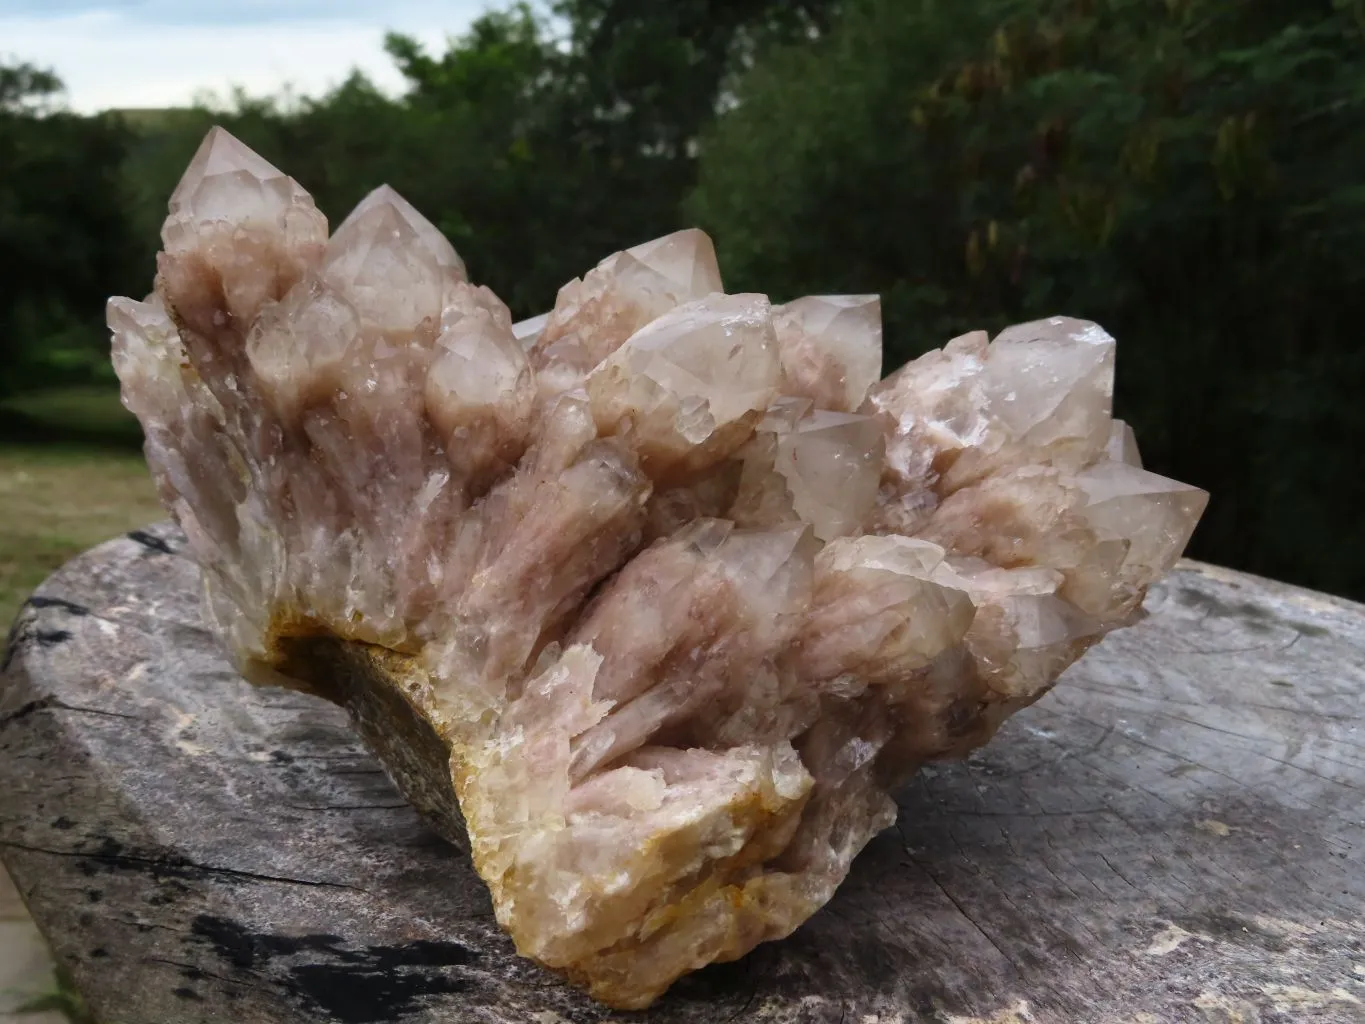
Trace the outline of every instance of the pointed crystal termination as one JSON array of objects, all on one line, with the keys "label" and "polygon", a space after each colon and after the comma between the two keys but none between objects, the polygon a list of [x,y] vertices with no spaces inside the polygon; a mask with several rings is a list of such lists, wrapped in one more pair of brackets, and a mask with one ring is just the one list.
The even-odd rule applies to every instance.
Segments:
[{"label": "pointed crystal termination", "polygon": [[297,418],[305,409],[323,403],[345,386],[350,365],[360,357],[362,342],[362,320],[357,310],[341,292],[313,278],[290,291],[281,302],[266,309],[256,321],[246,339],[246,352],[251,370],[264,397],[284,420]]},{"label": "pointed crystal termination", "polygon": [[334,288],[345,289],[373,335],[411,335],[423,321],[439,319],[448,286],[464,281],[464,266],[442,234],[387,185],[369,194],[334,233],[322,261],[322,276]]},{"label": "pointed crystal termination", "polygon": [[509,327],[484,309],[476,309],[452,319],[437,341],[438,352],[427,374],[425,396],[427,417],[444,442],[445,451],[458,477],[477,489],[506,472],[521,457],[528,443],[535,397],[534,378],[525,354]]},{"label": "pointed crystal termination", "polygon": [[389,188],[376,189],[332,234],[299,185],[220,130],[206,139],[171,203],[154,296],[108,304],[113,359],[127,405],[143,424],[152,476],[203,570],[208,617],[249,679],[306,687],[350,707],[359,730],[415,805],[471,856],[516,947],[616,1008],[643,1008],[686,972],[789,934],[829,899],[866,843],[895,819],[894,787],[928,760],[963,755],[1048,688],[1092,643],[1132,620],[1148,587],[1179,558],[1208,495],[1141,469],[1131,430],[1110,416],[1115,343],[1094,324],[1060,318],[955,339],[880,381],[880,313],[873,297],[812,297],[773,309],[763,295],[724,295],[709,238],[685,231],[615,254],[563,289],[552,313],[517,324],[494,293],[468,283],[459,257],[435,227]]},{"label": "pointed crystal termination", "polygon": [[580,280],[564,285],[532,349],[532,363],[539,369],[549,369],[557,381],[556,364],[583,374],[609,355],[646,324],[682,304],[723,291],[713,243],[703,232],[690,228],[609,256]]},{"label": "pointed crystal termination", "polygon": [[1101,457],[1110,439],[1115,341],[1097,325],[1062,316],[1009,328],[990,342],[982,331],[954,339],[945,348],[919,357],[871,389],[869,404],[888,432],[887,473],[877,522],[886,529],[917,532],[940,501],[959,490],[1015,466],[1048,464],[1071,474]]},{"label": "pointed crystal termination", "polygon": [[966,593],[934,579],[934,571],[943,562],[944,550],[936,545],[902,536],[860,536],[834,540],[816,559],[816,584],[810,614],[798,643],[801,672],[808,679],[833,680],[852,675],[873,685],[909,678],[962,640],[973,620],[975,610]]},{"label": "pointed crystal termination", "polygon": [[760,427],[760,435],[747,450],[738,495],[730,515],[743,524],[774,526],[791,520],[810,523],[816,537],[825,541],[860,532],[874,508],[879,488],[885,442],[879,425],[872,418],[818,409],[788,424],[771,415]]},{"label": "pointed crystal termination", "polygon": [[1116,344],[1113,338],[1094,323],[1062,317],[1007,328],[991,342],[983,382],[989,409],[1019,445],[1048,451],[1053,463],[1077,467],[1090,463],[1102,451],[1109,438]]},{"label": "pointed crystal termination", "polygon": [[194,198],[194,194],[205,179],[219,175],[245,172],[260,180],[284,177],[283,173],[220,126],[214,126],[208,132],[195,153],[168,201],[168,209],[172,216],[184,213]]},{"label": "pointed crystal termination", "polygon": [[1129,545],[1123,566],[1138,573],[1143,586],[1149,585],[1173,567],[1186,547],[1210,497],[1201,489],[1162,477],[1125,462],[1103,461],[1095,464],[1078,475],[1076,481],[1086,498],[1080,512],[1101,540],[1123,540]]},{"label": "pointed crystal termination", "polygon": [[468,281],[468,276],[464,262],[444,235],[397,192],[388,185],[383,185],[371,192],[359,203],[333,233],[331,241],[334,249],[356,244],[352,232],[362,235],[368,230],[363,225],[378,211],[392,211],[417,238],[417,245],[423,250],[443,269],[449,271],[453,278],[459,281]]},{"label": "pointed crystal termination", "polygon": [[222,332],[224,315],[241,324],[250,324],[267,301],[279,299],[317,263],[327,236],[327,223],[306,192],[296,183],[221,128],[215,127],[206,137],[170,199],[170,214],[161,232],[165,249],[157,263],[167,291],[181,296],[175,311],[190,328],[207,337]]},{"label": "pointed crystal termination", "polygon": [[451,300],[451,288],[467,280],[464,263],[444,236],[393,189],[384,185],[369,194],[336,230],[328,244],[321,271],[330,284],[349,290],[362,316],[378,332],[411,334],[425,320],[439,320],[442,308]]},{"label": "pointed crystal termination", "polygon": [[[624,254],[668,283],[668,287],[680,296],[702,297],[723,291],[714,246],[708,235],[696,229],[687,229],[629,248]],[[620,267],[617,272],[625,272],[627,267]]]},{"label": "pointed crystal termination", "polygon": [[1003,569],[977,559],[954,557],[935,573],[935,579],[964,591],[977,609],[963,642],[977,677],[997,700],[1022,704],[1038,699],[1050,686],[1061,672],[1104,635],[1107,626],[1058,596],[1062,575],[1052,571],[1032,568]]},{"label": "pointed crystal termination", "polygon": [[593,371],[586,384],[599,431],[621,435],[640,455],[650,475],[656,480],[703,470],[731,454],[748,439],[778,390],[780,367],[769,304],[764,296],[736,294],[691,302],[678,307],[641,329]]},{"label": "pointed crystal termination", "polygon": [[513,334],[524,349],[528,350],[534,347],[544,330],[550,314],[546,313],[513,324]]},{"label": "pointed crystal termination", "polygon": [[774,308],[774,320],[783,364],[783,392],[811,399],[818,408],[850,412],[860,408],[869,388],[881,378],[882,338],[880,299],[875,295],[858,296],[811,296]]}]

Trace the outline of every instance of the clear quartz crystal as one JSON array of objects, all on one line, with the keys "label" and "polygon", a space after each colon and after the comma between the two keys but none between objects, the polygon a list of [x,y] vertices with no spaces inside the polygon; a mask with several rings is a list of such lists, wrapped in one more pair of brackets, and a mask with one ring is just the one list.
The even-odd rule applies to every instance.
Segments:
[{"label": "clear quartz crystal", "polygon": [[573,383],[647,324],[678,306],[723,291],[713,243],[703,232],[690,228],[612,255],[580,279],[569,282],[560,291],[554,308],[539,329],[531,348],[533,365],[557,385]]},{"label": "clear quartz crystal", "polygon": [[643,459],[659,469],[655,476],[699,470],[730,454],[752,434],[753,429],[777,394],[780,366],[768,300],[760,295],[716,295],[680,305],[642,327],[591,371],[585,384],[600,431],[624,436]]},{"label": "clear quartz crystal", "polygon": [[768,525],[795,520],[809,522],[816,537],[825,541],[860,531],[874,507],[878,493],[885,442],[877,422],[869,417],[816,409],[793,419],[791,406],[765,418],[754,441],[746,450],[738,497],[729,514],[747,525]]},{"label": "clear quartz crystal", "polygon": [[1111,430],[1106,447],[1106,455],[1110,460],[1127,463],[1138,468],[1142,468],[1142,462],[1137,443],[1136,435],[1131,426],[1122,420],[1114,419],[1111,426]]},{"label": "clear quartz crystal", "polygon": [[517,322],[512,328],[514,336],[521,345],[526,349],[533,347],[543,332],[550,314],[542,314]]},{"label": "clear quartz crystal", "polygon": [[870,387],[881,377],[882,331],[879,296],[872,295],[853,296],[809,296],[775,308],[774,320],[782,358],[784,394],[806,396],[821,408],[853,412],[860,407]]},{"label": "clear quartz crystal", "polygon": [[[881,380],[881,314],[875,296],[814,296],[773,307],[763,295],[725,295],[710,239],[694,229],[613,255],[562,289],[551,313],[517,323],[493,293],[468,283],[463,263],[440,231],[388,187],[377,189],[331,234],[304,189],[219,128],[201,146],[171,202],[154,296],[109,301],[108,319],[125,402],[143,424],[153,478],[204,572],[208,616],[249,678],[322,687],[307,654],[322,636],[377,661],[368,686],[399,692],[451,754],[450,768],[409,791],[458,794],[473,860],[519,950],[620,1008],[645,1007],[683,973],[789,934],[829,899],[865,842],[895,819],[890,790],[928,760],[962,755],[1049,687],[1091,644],[1132,620],[1148,587],[1180,557],[1208,496],[1142,469],[1132,429],[1111,417],[1115,342],[1096,325],[1060,317],[955,339]],[[401,760],[408,726],[395,717],[376,749]]]}]

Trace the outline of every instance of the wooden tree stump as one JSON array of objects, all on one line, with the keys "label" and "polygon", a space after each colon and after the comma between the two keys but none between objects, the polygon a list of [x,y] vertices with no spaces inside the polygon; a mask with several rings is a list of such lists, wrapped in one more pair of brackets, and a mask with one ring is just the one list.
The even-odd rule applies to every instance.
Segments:
[{"label": "wooden tree stump", "polygon": [[253,688],[236,676],[200,619],[197,572],[174,529],[163,524],[105,544],[66,566],[39,589],[16,620],[0,685],[0,853],[52,947],[104,1024],[454,1022],[537,1024],[637,1021],[642,1024],[1122,1021],[1365,1021],[1365,607],[1205,565],[1185,564],[1149,596],[1146,622],[1106,639],[1041,702],[1011,720],[992,744],[965,762],[929,767],[903,795],[898,826],[873,840],[832,902],[789,939],[684,979],[647,1013],[613,1014],[514,954],[466,857],[428,832],[350,731],[341,710],[294,692]]}]

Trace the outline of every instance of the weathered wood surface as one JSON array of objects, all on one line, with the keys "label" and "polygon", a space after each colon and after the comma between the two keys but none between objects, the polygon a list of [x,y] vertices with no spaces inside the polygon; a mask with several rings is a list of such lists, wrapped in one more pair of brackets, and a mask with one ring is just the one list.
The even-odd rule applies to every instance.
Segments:
[{"label": "weathered wood surface", "polygon": [[1066,1021],[1365,1021],[1365,607],[1205,566],[1186,565],[1148,598],[1149,620],[1104,642],[1041,703],[1012,719],[993,743],[966,762],[931,768],[904,794],[899,825],[873,841],[832,903],[790,939],[684,980],[647,1014],[612,1014],[514,955],[467,860],[426,830],[331,706],[292,692],[253,689],[234,675],[200,621],[196,573],[171,528],[159,526],[104,545],[64,568],[42,587],[17,619],[0,690],[0,853],[54,949],[106,1024],[467,1021],[494,1024],[759,1022]]}]

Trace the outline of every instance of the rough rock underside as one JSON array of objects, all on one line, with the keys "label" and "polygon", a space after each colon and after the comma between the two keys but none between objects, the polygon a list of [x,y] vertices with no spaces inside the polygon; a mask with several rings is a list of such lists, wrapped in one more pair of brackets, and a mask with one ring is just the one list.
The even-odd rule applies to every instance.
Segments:
[{"label": "rough rock underside", "polygon": [[550,314],[516,324],[494,293],[469,283],[460,257],[436,228],[387,186],[369,195],[333,233],[302,187],[217,128],[206,138],[171,200],[153,295],[109,301],[114,362],[162,497],[201,563],[209,614],[247,678],[303,687],[344,703],[399,785],[472,858],[517,949],[618,1007],[644,1007],[683,973],[789,934],[829,899],[861,847],[895,818],[890,792],[928,760],[957,756],[986,741],[1007,715],[1037,699],[1092,644],[1137,616],[1146,588],[1177,561],[1207,500],[1204,492],[1142,470],[1131,430],[1110,415],[1116,343],[1097,325],[1063,317],[957,338],[881,380],[881,317],[876,296],[815,296],[776,306],[761,294],[724,295],[711,240],[693,229],[618,252],[562,288]]}]

